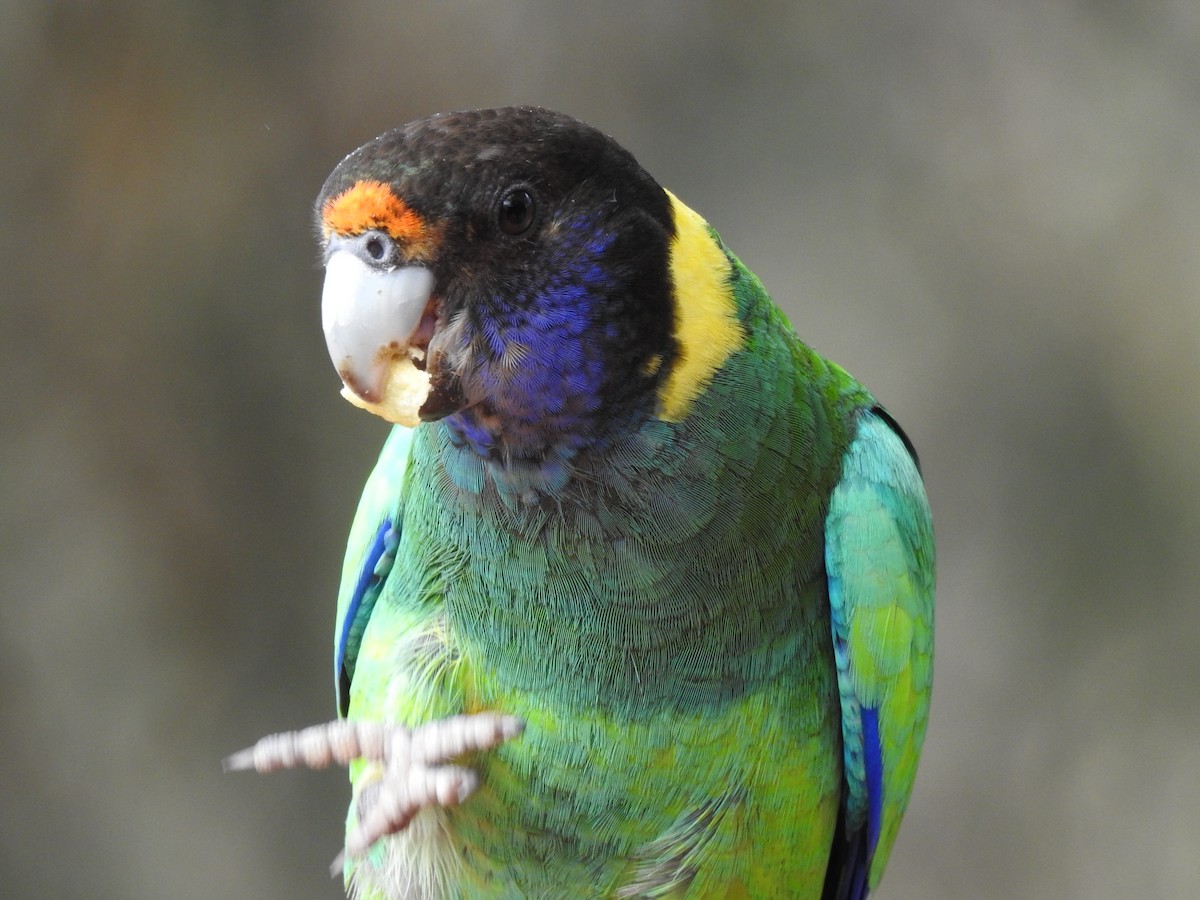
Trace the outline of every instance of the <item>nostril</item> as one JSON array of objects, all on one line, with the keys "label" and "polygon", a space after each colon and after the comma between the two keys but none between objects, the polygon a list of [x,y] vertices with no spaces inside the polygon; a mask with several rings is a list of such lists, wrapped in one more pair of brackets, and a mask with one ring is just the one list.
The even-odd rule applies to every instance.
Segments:
[{"label": "nostril", "polygon": [[386,249],[382,240],[378,237],[372,237],[366,243],[365,247],[368,254],[371,258],[377,261],[383,259],[386,253]]}]

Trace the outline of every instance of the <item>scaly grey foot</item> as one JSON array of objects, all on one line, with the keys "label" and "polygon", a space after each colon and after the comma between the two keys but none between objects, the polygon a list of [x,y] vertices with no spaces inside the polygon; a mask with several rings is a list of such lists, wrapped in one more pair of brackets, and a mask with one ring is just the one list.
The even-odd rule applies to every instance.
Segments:
[{"label": "scaly grey foot", "polygon": [[[478,775],[473,769],[449,763],[451,759],[469,751],[491,749],[521,733],[525,724],[518,718],[487,712],[432,721],[413,729],[384,723],[341,720],[262,738],[251,747],[227,757],[222,763],[226,771],[250,770],[266,773],[285,768],[323,768],[335,763],[343,766],[358,758],[384,763],[384,777],[374,786],[372,803],[360,817],[357,829],[346,838],[345,854],[359,856],[380,838],[403,830],[420,809],[431,806],[451,807],[464,801],[478,788]],[[340,858],[334,862],[335,871],[340,869]]]}]

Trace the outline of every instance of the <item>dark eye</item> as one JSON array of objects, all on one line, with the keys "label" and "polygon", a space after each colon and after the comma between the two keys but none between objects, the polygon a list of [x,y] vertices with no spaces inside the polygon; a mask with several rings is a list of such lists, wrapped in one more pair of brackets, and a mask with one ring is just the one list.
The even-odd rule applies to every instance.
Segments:
[{"label": "dark eye", "polygon": [[518,235],[528,230],[533,222],[535,214],[535,206],[533,198],[529,191],[524,188],[516,188],[508,191],[501,199],[498,212],[498,220],[501,230],[510,235]]},{"label": "dark eye", "polygon": [[374,260],[378,261],[383,259],[387,253],[387,248],[382,237],[377,235],[371,235],[365,243],[365,249],[368,255]]}]

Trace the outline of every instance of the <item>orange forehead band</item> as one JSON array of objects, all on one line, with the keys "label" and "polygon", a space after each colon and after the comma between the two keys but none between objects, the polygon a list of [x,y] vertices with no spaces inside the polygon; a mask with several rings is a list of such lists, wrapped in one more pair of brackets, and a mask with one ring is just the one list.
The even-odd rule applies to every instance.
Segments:
[{"label": "orange forehead band", "polygon": [[326,202],[322,209],[322,219],[326,230],[345,235],[355,235],[374,229],[385,231],[396,241],[410,244],[419,243],[428,237],[424,220],[395,195],[386,183],[364,179]]}]

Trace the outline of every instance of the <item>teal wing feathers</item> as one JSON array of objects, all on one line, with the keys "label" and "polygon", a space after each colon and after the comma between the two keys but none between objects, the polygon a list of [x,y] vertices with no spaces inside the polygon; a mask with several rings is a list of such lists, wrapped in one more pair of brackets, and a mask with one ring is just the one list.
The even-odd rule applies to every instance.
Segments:
[{"label": "teal wing feathers", "polygon": [[411,448],[413,430],[397,425],[392,431],[384,445],[379,459],[367,482],[350,531],[339,590],[335,631],[335,650],[334,671],[339,715],[344,717],[348,711],[350,682],[353,676],[363,633],[395,559],[403,512],[404,480]]},{"label": "teal wing feathers", "polygon": [[842,716],[845,778],[841,846],[835,848],[830,876],[834,897],[861,898],[879,882],[911,792],[928,716],[932,668],[935,559],[931,517],[915,456],[903,433],[881,409],[863,410],[844,461],[841,479],[833,492],[825,526],[827,579]]}]

